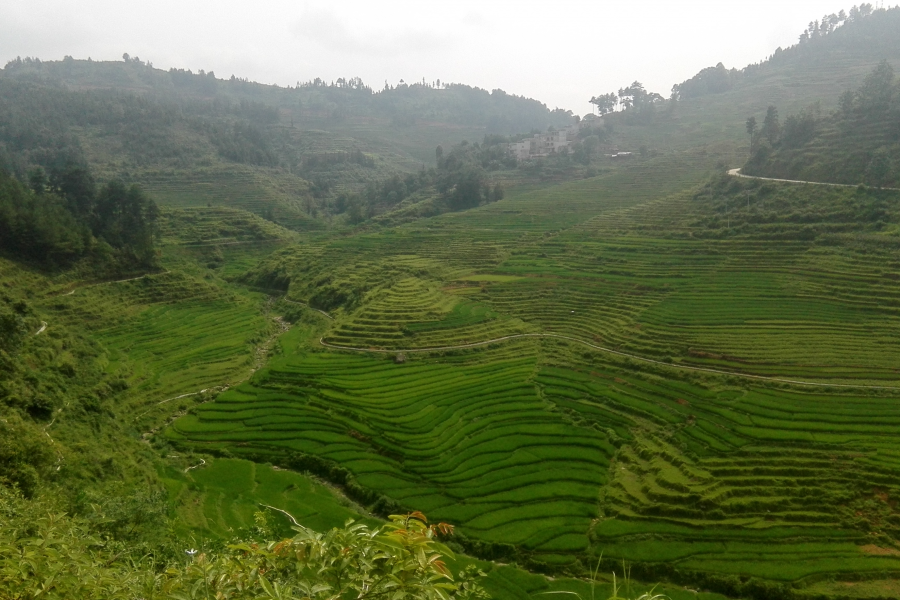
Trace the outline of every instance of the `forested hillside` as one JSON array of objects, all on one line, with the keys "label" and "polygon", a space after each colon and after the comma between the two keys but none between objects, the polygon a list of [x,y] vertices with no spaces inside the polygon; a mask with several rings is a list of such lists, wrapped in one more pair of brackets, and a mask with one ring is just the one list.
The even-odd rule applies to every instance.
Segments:
[{"label": "forested hillside", "polygon": [[71,162],[86,164],[103,180],[114,179],[141,184],[159,203],[176,206],[221,205],[249,210],[295,230],[320,229],[331,214],[343,214],[334,204],[339,193],[356,194],[395,175],[410,173],[435,164],[434,148],[442,144],[447,148],[467,138],[474,142],[488,133],[509,134],[571,124],[571,112],[551,111],[540,102],[496,91],[490,92],[459,84],[405,83],[375,91],[356,78],[328,83],[318,80],[285,88],[181,70],[160,71],[134,57],[121,62],[107,63],[70,59],[52,63],[29,59],[11,61],[0,73],[0,163],[23,178],[34,165],[52,172]]},{"label": "forested hillside", "polygon": [[815,104],[796,114],[788,115],[781,123],[776,106],[770,106],[764,118],[750,117],[747,122],[748,133],[753,139],[752,157],[743,169],[746,174],[780,178],[850,184],[862,183],[878,187],[900,187],[900,85],[889,62],[883,60],[864,80],[862,85],[841,95],[839,109],[823,116],[820,104]]}]

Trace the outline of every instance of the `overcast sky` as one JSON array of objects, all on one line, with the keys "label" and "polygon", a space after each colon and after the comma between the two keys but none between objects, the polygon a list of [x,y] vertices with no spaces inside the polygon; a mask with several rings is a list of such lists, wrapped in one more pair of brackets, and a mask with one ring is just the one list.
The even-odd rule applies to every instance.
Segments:
[{"label": "overcast sky", "polygon": [[305,1],[269,0],[153,0],[142,2],[115,0],[0,0],[0,63],[21,55],[56,61],[66,56],[117,61],[125,51],[166,70],[171,67],[211,70],[219,77],[238,76],[261,82],[289,85],[315,78],[360,77],[375,89],[400,80],[456,82],[528,96],[581,114],[591,111],[587,99],[639,80],[650,90],[668,96],[671,86],[720,61],[730,69],[767,58],[777,47],[793,45],[809,21],[849,8],[852,4],[823,0],[680,2],[652,0],[512,2],[485,0],[422,1],[382,0]]}]

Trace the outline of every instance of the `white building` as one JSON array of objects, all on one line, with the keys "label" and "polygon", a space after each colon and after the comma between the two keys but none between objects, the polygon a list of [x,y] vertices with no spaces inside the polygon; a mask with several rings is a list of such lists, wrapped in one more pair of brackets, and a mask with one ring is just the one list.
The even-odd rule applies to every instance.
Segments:
[{"label": "white building", "polygon": [[533,144],[531,139],[527,139],[523,141],[511,143],[508,146],[509,150],[517,160],[524,160],[528,159],[531,153],[531,149]]},{"label": "white building", "polygon": [[545,133],[535,134],[532,138],[508,144],[509,151],[519,160],[526,160],[531,158],[544,157],[559,153],[565,148],[569,147],[577,139],[578,127],[570,127],[563,130],[555,131],[549,131]]}]

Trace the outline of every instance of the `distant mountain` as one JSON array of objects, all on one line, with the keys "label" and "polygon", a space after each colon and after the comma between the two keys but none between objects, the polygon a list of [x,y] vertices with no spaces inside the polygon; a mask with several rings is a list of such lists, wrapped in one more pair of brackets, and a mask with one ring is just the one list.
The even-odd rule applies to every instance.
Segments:
[{"label": "distant mountain", "polygon": [[415,83],[375,90],[356,78],[327,83],[319,79],[287,88],[177,69],[163,71],[128,55],[121,63],[71,59],[46,63],[36,59],[15,59],[0,72],[0,164],[23,179],[34,165],[52,172],[72,163],[89,166],[102,180],[119,179],[142,184],[162,205],[220,205],[246,209],[297,230],[319,228],[326,210],[321,199],[341,191],[358,192],[369,183],[381,181],[398,172],[414,172],[435,161],[435,147],[480,139],[487,133],[511,133],[571,124],[572,116],[568,111],[550,110],[540,102],[495,90],[491,92],[459,84]]}]

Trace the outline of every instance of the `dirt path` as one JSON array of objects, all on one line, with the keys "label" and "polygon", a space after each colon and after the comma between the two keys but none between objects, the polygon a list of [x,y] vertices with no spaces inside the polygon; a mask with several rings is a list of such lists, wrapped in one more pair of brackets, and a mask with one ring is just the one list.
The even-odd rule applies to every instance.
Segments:
[{"label": "dirt path", "polygon": [[552,338],[561,339],[577,343],[598,351],[646,363],[677,369],[711,373],[728,376],[778,383],[807,386],[846,388],[890,390],[900,391],[900,387],[830,383],[805,381],[763,376],[709,368],[675,364],[647,358],[596,345],[577,338],[559,334],[545,333],[532,333],[528,334],[517,334],[479,342],[451,346],[424,348],[400,349],[373,349],[341,346],[327,343],[320,337],[320,345],[333,349],[360,352],[368,352],[389,354],[436,352],[472,348],[518,339],[529,338]]},{"label": "dirt path", "polygon": [[305,529],[290,513],[285,510],[267,504],[261,503],[257,503],[262,507],[267,508],[271,510],[279,512],[287,516],[295,527],[300,527]]},{"label": "dirt path", "polygon": [[190,471],[201,467],[205,465],[206,465],[206,460],[201,458],[199,463],[195,465],[188,467],[184,469],[184,473],[186,473]]},{"label": "dirt path", "polygon": [[41,326],[38,331],[34,334],[35,336],[39,335],[44,332],[47,328],[48,325],[46,321],[41,321]]},{"label": "dirt path", "polygon": [[[248,380],[254,373],[262,367],[270,349],[278,338],[290,329],[290,324],[286,322],[280,317],[274,317],[273,320],[277,327],[277,331],[272,334],[266,341],[255,349],[254,356],[254,364],[247,376],[241,380],[219,386],[214,386],[162,400],[158,402],[150,408],[135,416],[134,422],[152,411],[158,406],[173,401],[202,394],[208,392],[222,392],[228,390],[230,386],[237,385]],[[161,429],[186,413],[184,410],[170,416],[164,424],[143,434],[142,438],[146,442]]]},{"label": "dirt path", "polygon": [[153,275],[162,275],[170,272],[167,270],[157,273],[146,273],[140,276],[118,280],[103,281],[94,283],[89,283],[80,285],[76,283],[74,289],[62,295],[67,296],[73,295],[77,289],[109,284],[125,282],[138,280]]},{"label": "dirt path", "polygon": [[[844,184],[795,180],[774,178],[746,175],[742,174],[740,168],[737,168],[728,170],[728,175],[741,178],[753,179],[788,183],[803,184],[826,186],[834,187],[855,188],[861,184]],[[876,189],[900,191],[900,188],[894,188],[885,187]]]}]

